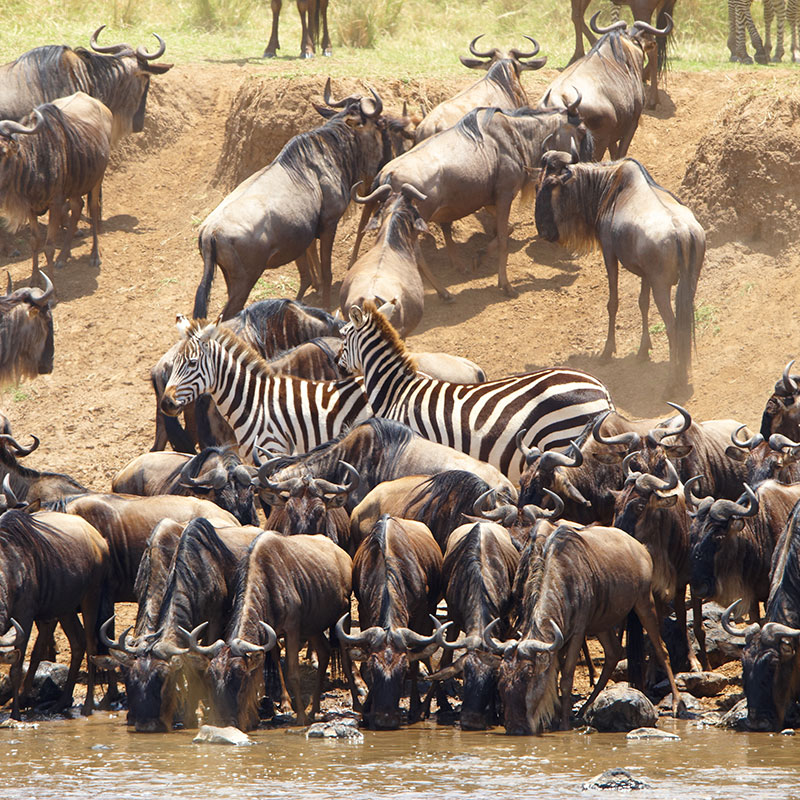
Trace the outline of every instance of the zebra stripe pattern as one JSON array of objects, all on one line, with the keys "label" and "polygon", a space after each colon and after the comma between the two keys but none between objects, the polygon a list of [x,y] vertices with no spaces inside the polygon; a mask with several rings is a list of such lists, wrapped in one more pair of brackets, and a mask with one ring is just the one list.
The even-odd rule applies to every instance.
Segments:
[{"label": "zebra stripe pattern", "polygon": [[607,389],[599,380],[579,370],[564,368],[548,369],[480,384],[459,384],[436,380],[415,371],[412,359],[396,332],[372,302],[366,302],[363,310],[354,305],[350,313],[350,323],[343,328],[344,343],[339,361],[346,370],[363,372],[368,402],[376,415],[402,422],[424,437],[454,448],[495,466],[515,482],[519,479],[525,459],[517,448],[515,439],[520,429],[526,429],[523,443],[545,449],[566,447],[596,415],[614,407]]},{"label": "zebra stripe pattern", "polygon": [[303,453],[337,436],[345,428],[371,417],[361,378],[353,378],[332,382],[317,382],[273,373],[265,361],[236,335],[224,328],[179,316],[178,327],[184,337],[174,359],[172,372],[162,398],[162,412],[177,414],[184,405],[195,400],[199,394],[209,393],[234,431],[242,456],[251,458],[256,445],[283,454]]},{"label": "zebra stripe pattern", "polygon": [[[729,32],[727,45],[731,55],[730,60],[745,63],[752,63],[753,59],[747,54],[746,46],[745,27],[749,33],[755,53],[755,58],[757,62],[764,64],[768,62],[768,54],[765,50],[763,42],[753,20],[750,9],[752,0],[728,0],[728,14]],[[765,0],[765,6],[773,1]]]}]

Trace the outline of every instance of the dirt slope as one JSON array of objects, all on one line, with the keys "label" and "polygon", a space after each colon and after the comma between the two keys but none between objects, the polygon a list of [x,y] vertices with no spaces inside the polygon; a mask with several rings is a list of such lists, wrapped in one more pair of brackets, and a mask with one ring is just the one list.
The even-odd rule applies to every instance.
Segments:
[{"label": "dirt slope", "polygon": [[[196,226],[221,199],[240,169],[244,151],[269,158],[289,135],[317,121],[305,103],[322,89],[307,82],[251,80],[266,73],[264,67],[201,64],[176,68],[152,85],[146,134],[129,138],[115,156],[104,189],[105,228],[101,241],[103,262],[98,271],[88,267],[88,242],[78,243],[73,261],[57,275],[55,372],[5,392],[0,401],[20,438],[31,432],[42,438],[42,447],[26,460],[32,466],[68,472],[95,489],[108,489],[113,472],[152,444],[154,407],[148,369],[176,339],[175,313],[189,313],[202,267],[196,248]],[[492,377],[564,362],[586,369],[606,380],[620,408],[633,415],[655,415],[666,411],[660,394],[667,370],[666,336],[658,333],[652,363],[641,365],[633,359],[640,333],[635,278],[622,273],[617,359],[602,365],[594,355],[603,347],[606,323],[606,280],[599,253],[576,259],[557,246],[536,241],[531,208],[514,209],[509,274],[521,297],[510,301],[497,290],[494,270],[488,264],[462,274],[450,271],[439,240],[422,243],[430,264],[456,295],[456,302],[446,306],[429,290],[423,323],[409,341],[415,348],[448,351],[474,358]],[[786,361],[795,355],[798,321],[792,303],[797,294],[797,251],[764,246],[771,238],[762,230],[758,241],[727,241],[722,234],[714,236],[698,288],[699,318],[693,394],[687,405],[700,418],[731,416],[756,426],[767,395]],[[758,94],[763,86],[789,86],[796,77],[791,72],[772,69],[731,73],[673,73],[659,112],[644,117],[631,150],[664,186],[681,193],[691,207],[694,191],[680,186],[701,138],[722,123],[721,111],[744,90]],[[246,130],[235,117],[227,128],[229,137],[240,136],[241,147],[227,147],[224,162],[218,164],[232,101],[244,80],[249,82],[263,122],[259,131]],[[407,96],[413,109],[420,95],[436,100],[475,79],[467,73],[450,80],[376,86],[391,99]],[[465,265],[471,265],[488,241],[478,218],[457,222],[455,233]],[[341,226],[334,254],[335,299],[354,235],[355,216]],[[265,275],[266,289],[274,296],[293,294],[298,282],[293,264]],[[26,239],[19,238],[23,256],[7,265],[17,286],[31,274]],[[525,77],[531,98],[539,97],[554,71]],[[212,314],[224,303],[224,284],[218,274],[212,297]],[[788,217],[781,241],[796,242],[795,222]],[[341,94],[358,87],[355,80],[333,88]]]}]

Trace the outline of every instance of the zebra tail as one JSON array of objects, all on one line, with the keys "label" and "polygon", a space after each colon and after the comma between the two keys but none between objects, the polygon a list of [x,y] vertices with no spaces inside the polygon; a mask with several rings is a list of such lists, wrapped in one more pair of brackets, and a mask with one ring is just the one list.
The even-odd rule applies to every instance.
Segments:
[{"label": "zebra tail", "polygon": [[207,236],[202,231],[198,238],[198,247],[202,256],[204,265],[202,278],[196,293],[193,314],[195,319],[207,317],[208,303],[217,261],[217,248],[215,235],[211,234]]}]

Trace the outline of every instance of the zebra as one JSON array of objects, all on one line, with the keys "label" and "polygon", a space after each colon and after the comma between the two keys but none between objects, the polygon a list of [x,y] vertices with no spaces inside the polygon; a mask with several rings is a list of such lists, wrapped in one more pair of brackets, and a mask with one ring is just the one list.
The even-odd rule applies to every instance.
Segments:
[{"label": "zebra", "polygon": [[350,322],[342,328],[343,344],[339,359],[340,366],[348,372],[362,372],[368,402],[376,416],[403,422],[425,438],[451,447],[494,466],[514,482],[518,482],[525,460],[517,443],[542,449],[566,447],[588,421],[614,406],[607,388],[597,379],[577,369],[554,368],[477,384],[459,384],[433,379],[416,371],[413,359],[392,326],[370,300],[361,308],[354,306],[350,309]]},{"label": "zebra", "polygon": [[771,58],[771,62],[780,62],[784,54],[784,28],[787,21],[790,29],[791,45],[791,62],[800,62],[800,51],[798,51],[798,28],[800,4],[797,0],[764,0],[764,12],[765,34],[764,45],[765,51],[768,57],[771,50],[771,29],[773,17],[776,21],[776,41],[774,54]]},{"label": "zebra", "polygon": [[[767,64],[769,60],[769,53],[764,49],[764,44],[752,18],[750,8],[752,0],[728,0],[728,21],[729,31],[727,45],[730,52],[730,61],[739,63],[752,64],[754,60],[747,53],[746,45],[745,26],[749,32],[754,51],[755,61],[760,64]],[[767,5],[771,4],[772,0],[765,0],[765,10]]]},{"label": "zebra", "polygon": [[176,324],[183,337],[174,356],[172,371],[163,393],[160,407],[163,413],[174,416],[188,403],[193,402],[200,394],[209,393],[233,430],[243,459],[256,461],[255,446],[281,454],[304,453],[336,436],[344,429],[372,417],[360,377],[335,381],[315,381],[274,373],[259,354],[228,329],[217,324],[178,315]]}]

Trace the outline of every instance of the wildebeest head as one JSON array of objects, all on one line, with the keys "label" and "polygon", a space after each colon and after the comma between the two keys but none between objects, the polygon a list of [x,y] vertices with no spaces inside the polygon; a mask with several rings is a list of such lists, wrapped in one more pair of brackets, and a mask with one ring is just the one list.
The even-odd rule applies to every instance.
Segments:
[{"label": "wildebeest head", "polygon": [[[412,662],[428,657],[436,648],[436,633],[426,637],[404,627],[371,627],[356,635],[344,633],[344,622],[349,615],[345,614],[338,621],[336,627],[337,637],[342,645],[349,648],[354,659],[363,661],[362,674],[369,688],[369,694],[364,715],[371,729],[394,729],[400,726],[401,718],[399,705],[407,672]],[[436,618],[431,617],[438,631],[442,626]]]},{"label": "wildebeest head", "polygon": [[378,239],[383,240],[393,233],[395,238],[411,244],[415,238],[415,232],[428,232],[428,226],[413,204],[413,200],[426,201],[428,197],[410,184],[404,183],[400,192],[393,192],[390,184],[382,184],[369,194],[362,197],[357,194],[357,189],[360,184],[355,184],[351,189],[351,200],[362,205],[374,202],[380,203],[364,230],[379,230]]},{"label": "wildebeest head", "polygon": [[484,640],[488,648],[502,657],[499,673],[499,688],[504,710],[504,723],[507,733],[514,735],[537,733],[541,732],[553,716],[557,701],[556,681],[558,662],[557,654],[563,644],[563,636],[557,624],[551,620],[554,636],[553,642],[547,642],[531,636],[500,642],[493,638],[492,631],[498,620],[494,620],[484,631]]},{"label": "wildebeest head", "polygon": [[560,240],[559,225],[562,215],[561,196],[575,179],[572,167],[580,161],[580,154],[573,140],[569,153],[550,149],[544,153],[541,160],[541,170],[538,182],[535,209],[535,220],[538,234],[547,241],[556,242]]},{"label": "wildebeest head", "polygon": [[658,40],[662,40],[671,33],[673,26],[673,21],[670,15],[665,12],[663,16],[666,21],[665,27],[660,29],[644,21],[636,20],[629,29],[626,22],[618,21],[607,27],[600,27],[597,23],[597,19],[601,12],[597,12],[590,18],[590,28],[599,35],[611,34],[606,40],[601,39],[594,47],[600,49],[607,41],[611,46],[611,52],[617,60],[626,61],[626,56],[641,70],[645,55],[650,56],[656,49]]},{"label": "wildebeest head", "polygon": [[784,369],[781,378],[776,382],[773,393],[767,401],[762,417],[761,434],[767,441],[773,433],[780,433],[794,440],[800,439],[800,375],[791,374],[791,369],[795,362],[791,360]]},{"label": "wildebeest head", "polygon": [[[46,274],[41,272],[46,287],[42,290],[24,288],[11,292],[10,277],[6,296],[0,296],[0,385],[6,380],[51,373],[53,369],[54,349],[54,329],[52,313],[52,303],[54,296],[54,288]],[[4,138],[0,133],[0,149]]]},{"label": "wildebeest head", "polygon": [[800,682],[800,669],[797,664],[800,629],[774,622],[768,622],[762,627],[757,622],[741,630],[733,628],[730,623],[730,615],[738,604],[738,599],[728,607],[722,616],[722,626],[732,637],[746,640],[742,655],[743,685],[747,701],[748,714],[747,725],[753,731],[777,731],[782,729],[786,709],[797,693]]},{"label": "wildebeest head", "polygon": [[715,597],[720,578],[716,571],[716,560],[728,537],[742,529],[746,518],[755,516],[759,509],[759,502],[755,492],[745,483],[745,493],[735,502],[725,499],[717,500],[708,508],[701,531],[696,533],[691,551],[691,588],[695,595],[704,598]]},{"label": "wildebeest head", "polygon": [[460,60],[463,65],[472,69],[490,70],[496,64],[503,62],[512,68],[518,78],[522,70],[536,70],[542,68],[547,61],[547,57],[533,58],[538,54],[540,47],[535,39],[527,35],[522,35],[532,43],[533,47],[531,51],[522,51],[513,48],[506,52],[496,48],[483,52],[477,51],[475,47],[477,42],[484,34],[480,34],[473,39],[469,45],[470,52],[475,58],[460,56]]},{"label": "wildebeest head", "polygon": [[616,494],[613,526],[625,531],[636,538],[636,527],[648,510],[670,508],[678,503],[679,495],[675,493],[679,483],[677,471],[670,461],[666,461],[668,478],[662,479],[650,473],[630,470],[630,461],[638,456],[635,452],[626,456],[623,462],[623,472],[625,481],[622,489]]}]

